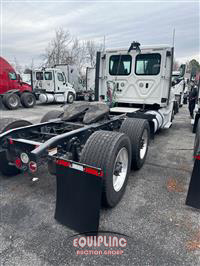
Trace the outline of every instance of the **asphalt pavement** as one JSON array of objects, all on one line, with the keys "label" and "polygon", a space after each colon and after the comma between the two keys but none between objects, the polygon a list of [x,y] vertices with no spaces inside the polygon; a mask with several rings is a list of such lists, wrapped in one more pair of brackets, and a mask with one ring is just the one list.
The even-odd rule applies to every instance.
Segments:
[{"label": "asphalt pavement", "polygon": [[[54,218],[56,191],[56,180],[54,176],[49,175],[45,165],[36,176],[39,180],[34,183],[28,174],[23,174],[10,178],[0,176],[0,262],[1,266],[64,265],[155,265],[190,265],[195,266],[200,265],[200,211],[186,206],[185,202],[193,164],[192,154],[194,140],[187,107],[183,106],[175,117],[172,128],[160,131],[151,143],[145,165],[141,170],[131,173],[125,193],[120,203],[114,209],[102,209],[99,229],[105,231],[112,231],[127,235],[127,244],[122,255],[76,255],[77,248],[73,247],[73,236],[76,232],[58,223]],[[32,109],[21,109],[14,111],[0,111],[0,117],[6,116],[26,119],[34,123],[39,122],[43,114],[52,109],[59,109],[60,105],[38,106]]]}]

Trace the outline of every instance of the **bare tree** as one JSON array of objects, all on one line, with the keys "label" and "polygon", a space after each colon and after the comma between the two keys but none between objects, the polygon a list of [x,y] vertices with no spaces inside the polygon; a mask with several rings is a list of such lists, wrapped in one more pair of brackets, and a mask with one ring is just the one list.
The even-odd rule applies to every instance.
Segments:
[{"label": "bare tree", "polygon": [[86,47],[87,57],[87,61],[91,67],[94,67],[96,63],[96,55],[97,51],[101,50],[103,49],[103,45],[101,44],[99,44],[93,41],[94,40],[90,40],[86,42]]},{"label": "bare tree", "polygon": [[173,66],[173,70],[176,71],[179,69],[180,65],[178,61],[174,60]]},{"label": "bare tree", "polygon": [[69,47],[73,40],[71,34],[70,35],[69,31],[65,31],[61,28],[60,28],[56,30],[54,39],[50,41],[47,48],[46,49],[44,57],[45,61],[45,65],[50,67],[56,64],[66,63],[68,62],[66,62],[69,56]]},{"label": "bare tree", "polygon": [[55,31],[55,37],[51,40],[46,49],[44,57],[44,66],[51,67],[58,64],[71,64],[69,65],[75,64],[78,69],[80,73],[88,66],[94,67],[96,62],[96,54],[97,50],[102,49],[102,45],[96,44],[93,40],[86,41],[80,40],[71,36],[70,32],[60,28]]},{"label": "bare tree", "polygon": [[17,73],[21,74],[23,72],[23,68],[19,63],[16,57],[14,57],[13,64],[12,65],[16,71]]}]

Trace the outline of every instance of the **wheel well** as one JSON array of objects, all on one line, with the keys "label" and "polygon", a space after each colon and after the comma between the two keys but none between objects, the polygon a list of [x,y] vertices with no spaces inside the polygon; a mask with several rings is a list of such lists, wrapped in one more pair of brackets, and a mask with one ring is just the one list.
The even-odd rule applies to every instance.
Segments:
[{"label": "wheel well", "polygon": [[19,94],[20,92],[21,91],[17,89],[14,89],[10,90],[4,93],[3,95],[11,94],[14,93]]},{"label": "wheel well", "polygon": [[33,94],[35,94],[33,92],[28,90],[24,90],[23,92],[20,92],[20,95],[24,94],[26,92]]},{"label": "wheel well", "polygon": [[150,136],[153,140],[154,136],[154,132],[155,130],[154,126],[154,122],[152,121],[147,121],[149,122],[150,132]]}]

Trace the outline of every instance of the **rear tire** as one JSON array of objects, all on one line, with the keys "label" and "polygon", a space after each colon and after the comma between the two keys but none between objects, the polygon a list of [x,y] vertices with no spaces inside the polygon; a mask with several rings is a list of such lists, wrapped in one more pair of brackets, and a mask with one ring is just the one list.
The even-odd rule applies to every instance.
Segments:
[{"label": "rear tire", "polygon": [[33,93],[28,92],[24,92],[23,94],[22,92],[21,98],[21,102],[23,106],[27,108],[31,108],[35,106],[34,105],[36,104],[36,99]]},{"label": "rear tire", "polygon": [[197,153],[200,147],[200,120],[199,118],[198,124],[196,129],[196,133],[194,145],[194,156],[197,156]]},{"label": "rear tire", "polygon": [[70,105],[71,104],[74,102],[74,98],[75,98],[73,93],[69,92],[67,97],[67,101]]},{"label": "rear tire", "polygon": [[42,123],[50,121],[50,120],[59,118],[63,116],[64,112],[62,111],[57,110],[54,110],[47,112],[42,118],[40,122]]},{"label": "rear tire", "polygon": [[15,93],[7,93],[9,94],[5,94],[3,97],[3,102],[6,107],[11,110],[13,110],[18,109],[18,108],[20,104],[20,100],[19,96]]},{"label": "rear tire", "polygon": [[97,167],[102,169],[104,176],[102,198],[102,204],[107,207],[114,207],[119,202],[125,191],[130,170],[131,156],[131,146],[129,138],[124,134],[116,132],[102,131],[97,131],[90,136],[85,145],[82,151],[81,155],[80,162],[92,166]]},{"label": "rear tire", "polygon": [[[11,118],[2,118],[4,119],[0,119],[0,133],[2,133],[8,131],[8,130],[20,127],[31,125],[32,124],[28,121],[24,120],[18,120]],[[3,150],[0,154],[0,170],[3,175],[8,176],[14,176],[20,173],[21,171],[14,166],[13,165],[9,165],[9,161],[7,159],[6,152],[4,151]]]},{"label": "rear tire", "polygon": [[90,100],[90,96],[87,94],[85,94],[84,97],[84,101],[89,101]]},{"label": "rear tire", "polygon": [[132,149],[132,154],[131,169],[138,170],[142,167],[146,159],[146,158],[148,151],[149,142],[150,136],[150,130],[148,121],[144,119],[130,118],[128,118],[123,121],[119,131],[124,133],[130,138]]},{"label": "rear tire", "polygon": [[89,100],[91,101],[95,101],[95,94],[93,92],[90,96]]}]

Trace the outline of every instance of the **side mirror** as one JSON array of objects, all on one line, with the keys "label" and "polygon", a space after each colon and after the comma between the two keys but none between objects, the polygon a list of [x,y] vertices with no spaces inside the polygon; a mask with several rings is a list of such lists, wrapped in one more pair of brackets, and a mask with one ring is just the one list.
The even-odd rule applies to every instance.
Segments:
[{"label": "side mirror", "polygon": [[21,79],[20,74],[17,74],[17,80],[20,81]]}]

